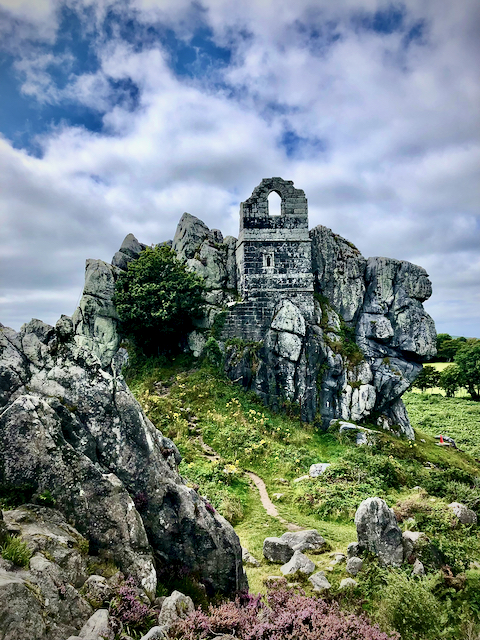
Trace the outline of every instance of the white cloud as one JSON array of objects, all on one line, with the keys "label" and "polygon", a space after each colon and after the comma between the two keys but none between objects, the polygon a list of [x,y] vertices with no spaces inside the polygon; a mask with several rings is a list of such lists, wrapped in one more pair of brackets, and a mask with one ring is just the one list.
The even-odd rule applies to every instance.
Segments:
[{"label": "white cloud", "polygon": [[[185,209],[226,233],[237,234],[239,204],[265,176],[280,175],[304,189],[309,200],[311,225],[325,224],[355,243],[365,255],[388,255],[425,265],[434,283],[434,296],[428,307],[443,330],[471,335],[480,314],[478,288],[480,236],[478,174],[480,163],[479,119],[480,87],[472,22],[478,10],[473,2],[406,2],[405,22],[409,26],[425,19],[424,39],[404,48],[400,32],[387,35],[352,28],[352,10],[374,10],[386,2],[274,2],[211,0],[201,14],[210,25],[216,44],[233,47],[232,62],[225,68],[213,68],[204,77],[176,77],[170,67],[169,53],[158,43],[141,51],[121,40],[119,33],[109,41],[99,36],[94,41],[101,65],[99,71],[72,76],[64,89],[57,88],[48,69],[60,60],[26,55],[16,65],[27,77],[23,89],[40,100],[73,101],[103,112],[104,132],[61,126],[42,136],[43,156],[39,160],[0,141],[2,195],[0,205],[6,231],[1,240],[10,280],[20,289],[29,289],[33,279],[41,291],[53,291],[48,321],[65,312],[84,274],[80,265],[86,257],[110,258],[128,231],[144,242],[153,243],[173,236],[176,223]],[[138,18],[149,24],[161,20],[187,42],[200,14],[189,2],[137,1]],[[110,82],[129,78],[139,89],[138,108],[116,103]],[[289,157],[278,142],[286,129],[312,142],[303,153]],[[98,25],[110,3],[95,3]],[[23,310],[34,309],[39,300],[27,294]],[[318,38],[309,38],[299,25],[318,32]],[[5,303],[8,309],[14,304],[10,293]],[[331,41],[333,31],[341,36]]]}]

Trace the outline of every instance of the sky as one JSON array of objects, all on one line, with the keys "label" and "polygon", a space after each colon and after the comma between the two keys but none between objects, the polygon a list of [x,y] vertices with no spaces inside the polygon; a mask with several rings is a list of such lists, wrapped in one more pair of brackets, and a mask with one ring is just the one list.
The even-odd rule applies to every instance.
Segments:
[{"label": "sky", "polygon": [[82,293],[86,258],[110,260],[129,232],[148,245],[171,239],[184,210],[226,234],[238,235],[239,205],[265,177],[280,176],[307,193],[310,227],[323,224],[355,244],[364,256],[386,256],[419,264],[427,270],[433,283],[433,296],[424,306],[435,320],[437,331],[480,338],[480,4],[477,0],[407,0],[400,2],[363,0],[0,0],[0,322],[16,329],[35,316],[53,325],[61,314],[72,315]]}]

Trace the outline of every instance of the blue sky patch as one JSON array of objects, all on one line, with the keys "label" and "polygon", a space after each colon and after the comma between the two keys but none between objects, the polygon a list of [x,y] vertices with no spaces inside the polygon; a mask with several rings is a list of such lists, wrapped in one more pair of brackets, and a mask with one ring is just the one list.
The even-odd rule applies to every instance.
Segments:
[{"label": "blue sky patch", "polygon": [[309,138],[302,137],[296,134],[296,132],[292,130],[285,130],[281,136],[280,143],[284,148],[288,158],[293,158],[302,156],[306,152],[309,154],[324,153],[326,150],[326,143],[325,141],[315,137]]}]

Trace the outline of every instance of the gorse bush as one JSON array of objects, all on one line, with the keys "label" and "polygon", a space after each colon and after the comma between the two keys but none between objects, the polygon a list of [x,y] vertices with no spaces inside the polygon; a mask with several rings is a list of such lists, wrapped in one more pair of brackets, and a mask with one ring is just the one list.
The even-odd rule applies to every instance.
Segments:
[{"label": "gorse bush", "polygon": [[439,638],[442,627],[441,615],[441,607],[439,602],[431,592],[437,581],[436,576],[425,578],[408,577],[401,573],[392,572],[387,579],[387,584],[384,589],[378,614],[378,618],[383,626],[396,629],[404,640],[427,640]]},{"label": "gorse bush", "polygon": [[336,603],[330,604],[318,598],[305,596],[303,591],[295,592],[291,590],[280,589],[269,592],[265,600],[258,596],[240,595],[235,601],[210,607],[207,613],[198,610],[183,621],[177,623],[172,634],[174,638],[185,640],[203,640],[212,639],[221,634],[230,634],[242,640],[396,640],[400,637],[395,633],[387,634],[374,625],[363,615],[343,614]]}]

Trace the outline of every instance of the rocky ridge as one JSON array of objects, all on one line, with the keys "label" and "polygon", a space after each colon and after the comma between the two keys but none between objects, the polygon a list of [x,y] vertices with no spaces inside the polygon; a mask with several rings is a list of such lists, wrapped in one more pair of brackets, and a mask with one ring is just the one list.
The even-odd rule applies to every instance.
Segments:
[{"label": "rocky ridge", "polygon": [[[385,258],[364,258],[352,244],[322,225],[310,230],[312,245],[312,271],[315,281],[315,310],[313,322],[307,321],[298,307],[288,298],[279,302],[262,341],[257,346],[232,344],[225,329],[220,336],[220,344],[226,355],[226,372],[232,380],[240,380],[245,387],[254,389],[269,405],[279,409],[285,400],[300,403],[303,420],[312,421],[319,414],[325,429],[334,420],[359,422],[375,420],[380,427],[414,438],[401,396],[419,374],[423,362],[436,354],[436,334],[433,321],[421,304],[431,296],[431,284],[424,269],[408,262]],[[235,270],[235,239],[230,236],[224,240],[217,230],[210,231],[203,222],[185,212],[180,221],[172,245],[179,259],[205,279],[207,289],[205,311],[188,340],[191,351],[199,356],[216,322],[228,313],[237,304]]]},{"label": "rocky ridge", "polygon": [[[34,318],[17,332],[0,324],[0,486],[3,493],[24,497],[27,501],[40,502],[47,496],[70,525],[88,541],[91,554],[105,561],[113,561],[124,574],[132,576],[149,597],[154,596],[158,571],[183,571],[203,583],[208,590],[230,593],[246,587],[240,543],[230,524],[210,507],[196,491],[188,487],[177,470],[181,457],[175,445],[152,425],[129,390],[121,374],[127,353],[119,347],[118,321],[112,298],[120,267],[97,260],[87,260],[83,297],[72,318],[62,316],[54,328]],[[124,266],[144,248],[130,235],[113,261]]]}]

